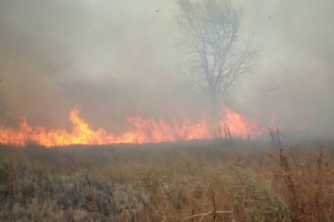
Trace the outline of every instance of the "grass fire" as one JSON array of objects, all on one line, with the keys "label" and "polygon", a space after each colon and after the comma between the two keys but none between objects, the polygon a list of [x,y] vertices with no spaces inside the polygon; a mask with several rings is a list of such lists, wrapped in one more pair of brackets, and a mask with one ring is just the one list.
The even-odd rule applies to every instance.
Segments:
[{"label": "grass fire", "polygon": [[[174,142],[180,140],[188,141],[191,140],[207,139],[211,137],[210,130],[210,126],[204,117],[196,123],[192,122],[190,118],[186,118],[181,122],[174,120],[168,122],[163,119],[156,120],[152,118],[145,119],[138,116],[127,116],[126,120],[131,124],[134,129],[118,135],[104,131],[101,127],[96,130],[79,117],[79,109],[76,107],[70,112],[69,119],[72,124],[72,131],[68,132],[64,129],[53,129],[47,130],[44,126],[31,127],[25,118],[22,118],[20,125],[17,129],[13,128],[9,128],[2,126],[0,128],[0,143],[8,145],[26,146],[26,144],[33,143],[43,146],[49,147],[74,145],[78,144],[85,145],[103,145],[108,144],[131,143],[137,144],[146,143]],[[220,128],[227,127],[230,134],[239,138],[255,137],[262,133],[261,129],[253,123],[249,123],[241,114],[236,113],[230,109],[224,109],[225,113],[226,119],[221,121],[218,126]]]},{"label": "grass fire", "polygon": [[263,0],[122,0],[115,1],[99,0],[0,0],[0,221],[13,222],[57,221],[74,222],[148,222],[206,221],[211,222],[334,222],[334,27],[334,1],[294,0],[267,1]]}]

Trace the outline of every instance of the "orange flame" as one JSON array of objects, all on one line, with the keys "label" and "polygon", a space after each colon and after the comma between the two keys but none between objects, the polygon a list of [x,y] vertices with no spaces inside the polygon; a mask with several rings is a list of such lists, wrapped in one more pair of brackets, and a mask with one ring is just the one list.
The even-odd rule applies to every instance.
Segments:
[{"label": "orange flame", "polygon": [[[107,144],[128,143],[133,143],[137,144],[144,143],[148,143],[171,142],[179,140],[189,140],[210,138],[209,125],[204,117],[199,121],[194,123],[190,118],[186,118],[182,121],[173,120],[169,123],[163,119],[156,120],[152,118],[145,119],[137,116],[127,116],[126,119],[135,128],[120,135],[116,135],[112,133],[107,133],[102,127],[95,130],[79,117],[79,109],[75,107],[70,113],[69,119],[72,124],[72,131],[69,132],[64,129],[56,129],[48,130],[44,127],[40,126],[36,127],[31,127],[25,118],[22,118],[19,128],[17,129],[0,126],[0,143],[20,146],[24,146],[28,143],[36,143],[47,147],[60,146],[64,146],[76,144],[97,145]],[[248,122],[246,118],[230,109],[224,108],[226,119],[220,122],[220,126],[228,125],[232,135],[236,137],[246,138],[250,135],[256,136],[261,134],[261,130],[256,124]]]},{"label": "orange flame", "polygon": [[242,138],[251,137],[257,136],[262,134],[262,131],[259,126],[254,123],[250,123],[244,116],[238,113],[237,113],[231,109],[225,108],[224,110],[226,115],[226,119],[220,122],[221,126],[225,124],[226,125],[228,126],[233,136]]}]

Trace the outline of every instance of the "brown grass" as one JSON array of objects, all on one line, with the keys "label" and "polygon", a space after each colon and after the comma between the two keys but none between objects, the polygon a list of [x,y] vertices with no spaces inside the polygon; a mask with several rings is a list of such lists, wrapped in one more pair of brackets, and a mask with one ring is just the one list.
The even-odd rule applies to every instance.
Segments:
[{"label": "brown grass", "polygon": [[265,145],[234,144],[232,149],[211,147],[207,141],[197,143],[151,144],[138,146],[122,145],[111,147],[71,147],[59,149],[47,149],[31,145],[25,148],[0,147],[0,221],[333,221],[334,185],[333,158],[332,146],[321,147],[299,146],[274,149],[267,149]]}]

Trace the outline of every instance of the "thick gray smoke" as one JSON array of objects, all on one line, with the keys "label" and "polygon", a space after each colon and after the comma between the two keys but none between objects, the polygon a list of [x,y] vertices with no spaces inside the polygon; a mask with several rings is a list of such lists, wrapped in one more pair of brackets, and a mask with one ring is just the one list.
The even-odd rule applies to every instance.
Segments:
[{"label": "thick gray smoke", "polygon": [[181,114],[187,115],[189,111],[187,105],[192,104],[190,100],[186,105],[187,96],[181,82],[175,72],[178,59],[175,48],[175,25],[172,19],[171,7],[162,1],[158,2],[148,1],[139,3],[135,1],[48,1],[36,0],[27,2],[6,0],[0,2],[1,74],[1,107],[4,112],[9,111],[15,116],[26,116],[29,120],[39,124],[63,125],[68,123],[67,118],[69,112],[76,104],[81,110],[81,116],[93,125],[108,128],[119,124],[127,114],[136,114],[146,116],[154,116],[158,115],[172,117],[176,109]]},{"label": "thick gray smoke", "polygon": [[[139,1],[133,0],[116,1],[96,0],[45,1],[41,0],[22,1],[16,0],[1,0],[0,5],[0,84],[0,108],[2,124],[12,124],[17,116],[26,116],[29,122],[37,125],[70,127],[67,117],[70,110],[76,105],[80,108],[82,117],[92,125],[114,131],[121,131],[124,126],[124,115],[131,114],[153,117],[180,118],[186,116],[198,117],[204,100],[193,93],[182,82],[183,78],[179,71],[183,69],[181,62],[184,56],[177,43],[179,31],[173,19],[173,11],[177,8],[176,1],[150,0]],[[238,0],[233,3],[238,7],[243,7],[242,30],[248,35],[254,37],[256,43],[264,48],[261,59],[253,74],[246,76],[241,80],[236,103],[234,108],[265,125],[269,125],[273,115],[277,116],[274,122],[284,129],[295,130],[299,128],[310,129],[318,135],[333,135],[334,91],[333,83],[334,59],[334,33],[333,24],[334,18],[332,1],[299,0],[295,1]]]},{"label": "thick gray smoke", "polygon": [[275,113],[277,124],[286,129],[309,129],[320,136],[332,136],[334,122],[333,118],[334,110],[334,67],[333,63],[334,57],[334,31],[333,26],[334,16],[331,10],[334,6],[334,2],[325,0],[321,1],[303,0],[293,1],[270,1],[259,0],[255,1],[238,1],[238,5],[243,6],[244,10],[243,28],[249,33],[264,42],[265,48],[262,61],[259,65],[259,69],[245,81],[240,98],[247,105],[248,109],[256,109],[259,116],[270,118],[271,113]]}]

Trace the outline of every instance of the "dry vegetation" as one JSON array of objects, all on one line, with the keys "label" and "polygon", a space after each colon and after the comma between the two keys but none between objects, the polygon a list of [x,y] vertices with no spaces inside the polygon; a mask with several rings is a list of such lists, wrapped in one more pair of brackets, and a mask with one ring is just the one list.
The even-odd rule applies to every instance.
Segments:
[{"label": "dry vegetation", "polygon": [[233,148],[217,148],[205,142],[132,146],[128,145],[121,145],[114,147],[75,147],[48,149],[32,145],[22,148],[1,146],[0,153],[0,221],[171,221],[334,221],[334,181],[333,167],[334,153],[332,147],[326,144],[325,148],[316,145],[287,147],[274,149],[262,144],[242,144],[235,143]]}]

